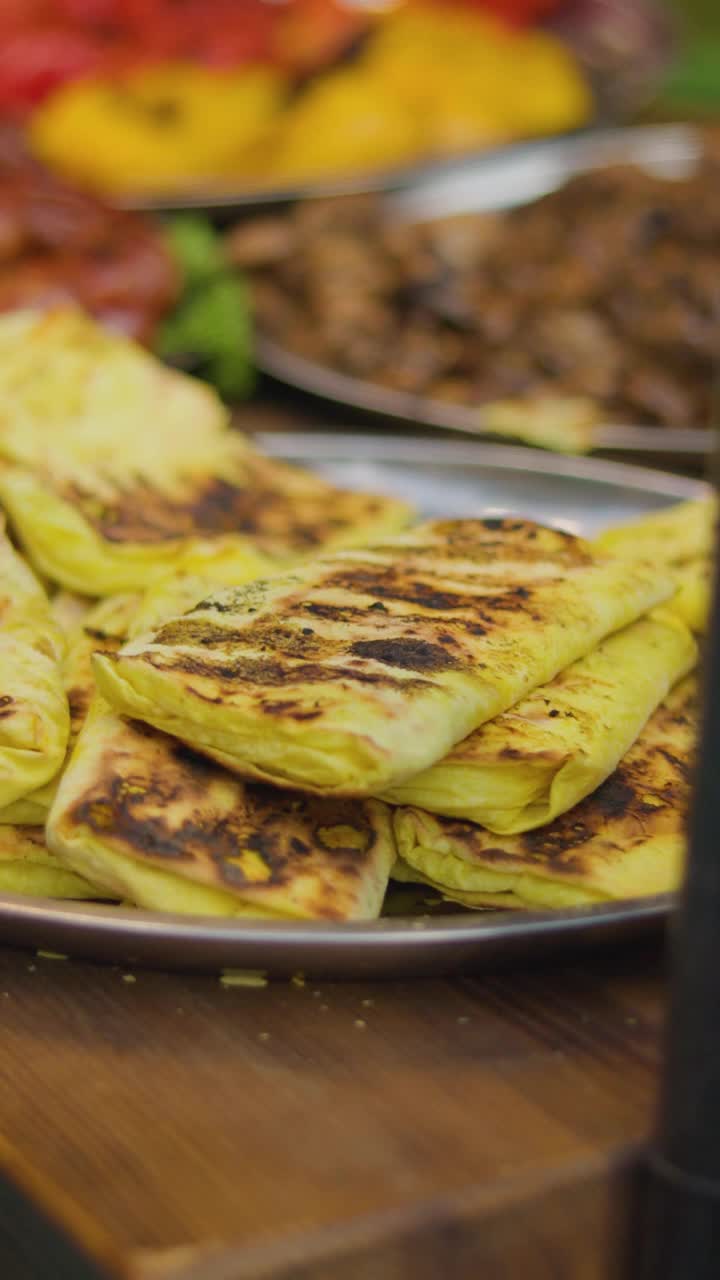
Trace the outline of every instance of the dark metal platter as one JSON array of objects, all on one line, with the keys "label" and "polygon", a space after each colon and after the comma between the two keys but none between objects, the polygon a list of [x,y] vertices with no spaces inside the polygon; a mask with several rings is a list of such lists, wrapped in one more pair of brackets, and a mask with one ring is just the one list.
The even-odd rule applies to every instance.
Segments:
[{"label": "dark metal platter", "polygon": [[[642,936],[663,925],[674,903],[669,895],[552,912],[464,912],[449,906],[418,916],[393,916],[374,922],[346,924],[275,922],[167,915],[128,908],[27,898],[0,894],[0,937],[4,943],[119,964],[216,971],[225,968],[261,970],[274,977],[296,972],[336,977],[385,977],[438,974],[491,966],[526,955],[548,954],[563,947],[617,942],[624,938]],[[383,491],[412,499],[424,514],[461,516],[510,511],[590,534],[605,526],[709,491],[700,481],[605,461],[558,457],[519,447],[343,434],[304,436],[272,434],[257,438],[267,453],[316,468],[350,487]]]},{"label": "dark metal platter", "polygon": [[[388,219],[403,222],[424,222],[458,213],[508,208],[537,199],[562,185],[573,175],[619,163],[631,163],[671,180],[692,173],[702,153],[699,132],[686,125],[655,125],[606,130],[507,149],[470,164],[420,178],[408,189],[385,196]],[[278,380],[328,400],[406,423],[446,429],[484,439],[490,438],[484,425],[482,406],[464,406],[418,396],[359,379],[299,356],[261,332],[256,340],[256,358],[260,368]],[[593,450],[697,464],[711,451],[714,436],[711,428],[680,429],[608,422],[593,429]]]}]

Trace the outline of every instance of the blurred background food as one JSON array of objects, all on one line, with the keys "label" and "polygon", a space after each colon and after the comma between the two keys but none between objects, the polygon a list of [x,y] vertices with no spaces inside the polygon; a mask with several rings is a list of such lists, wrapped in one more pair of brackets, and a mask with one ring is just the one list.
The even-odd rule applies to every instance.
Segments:
[{"label": "blurred background food", "polygon": [[668,26],[649,0],[462,0],[283,0],[279,3],[248,0],[4,0],[0,8],[0,113],[26,128],[35,153],[67,176],[113,194],[166,193],[194,186],[275,185],[391,168],[583,126],[644,96],[667,56]]},{"label": "blurred background food", "polygon": [[163,316],[179,301],[182,276],[160,228],[130,213],[116,210],[92,196],[69,185],[32,160],[12,134],[0,135],[0,311],[31,306],[45,307],[74,300],[110,327],[148,344],[153,341]]},{"label": "blurred background food", "polygon": [[418,396],[471,406],[513,399],[520,408],[542,399],[587,397],[605,422],[684,427],[712,424],[715,415],[720,301],[717,248],[720,238],[720,160],[710,144],[694,175],[674,182],[628,166],[585,173],[536,202],[502,212],[467,214],[424,222],[405,222],[373,195],[297,204],[291,212],[243,222],[227,238],[227,254],[251,276],[258,324],[280,346],[339,372]]},{"label": "blurred background food", "polygon": [[191,361],[193,370],[207,377],[229,401],[248,394],[253,383],[250,343],[250,304],[242,276],[232,272],[223,252],[221,237],[206,218],[188,213],[166,224],[120,209],[61,178],[34,159],[12,130],[0,131],[0,312],[77,304],[111,330],[133,338],[181,365]]},{"label": "blurred background food", "polygon": [[[583,445],[590,421],[701,428],[715,422],[718,304],[714,259],[720,218],[716,137],[705,130],[707,156],[698,173],[672,183],[627,169],[586,175],[524,209],[404,226],[390,217],[383,191],[435,175],[431,161],[464,167],[502,154],[505,144],[569,134],[583,140],[599,125],[715,116],[720,99],[720,11],[712,0],[326,0],[0,0],[0,311],[74,301],[105,324],[211,382],[228,402],[254,394],[253,330],[325,368],[386,388],[454,406],[501,406],[502,431],[569,448],[567,432],[522,431],[523,413],[540,403],[555,417],[563,404],[581,409]],[[342,190],[348,187],[377,196],[289,198]],[[278,389],[260,379],[260,393]]]}]

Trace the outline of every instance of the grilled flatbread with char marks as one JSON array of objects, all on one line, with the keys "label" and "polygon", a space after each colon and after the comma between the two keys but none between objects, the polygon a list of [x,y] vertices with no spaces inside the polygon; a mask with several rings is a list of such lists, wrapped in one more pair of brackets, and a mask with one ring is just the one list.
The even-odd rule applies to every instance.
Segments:
[{"label": "grilled flatbread with char marks", "polygon": [[373,918],[379,915],[395,854],[389,810],[381,801],[317,799],[246,783],[162,733],[117,715],[96,695],[47,822],[47,842],[63,862],[98,888],[145,908],[192,914],[340,920]]},{"label": "grilled flatbread with char marks", "polygon": [[329,554],[289,575],[209,597],[191,612],[124,646],[118,655],[94,658],[97,687],[116,709],[170,733],[242,775],[322,794],[364,795],[383,792],[442,758],[455,743],[590,650],[608,633],[629,623],[672,592],[672,580],[648,565],[599,556],[574,536],[519,520],[434,521],[369,550]]},{"label": "grilled flatbread with char marks", "polygon": [[[95,682],[92,667],[92,654],[116,652],[127,638],[144,630],[150,625],[183,609],[189,609],[218,585],[242,582],[249,572],[246,558],[242,552],[233,554],[228,548],[217,548],[202,557],[203,576],[179,571],[161,580],[145,593],[123,593],[95,602],[84,601],[67,593],[58,593],[51,606],[54,617],[66,619],[66,652],[62,667],[63,682],[69,705],[70,717],[69,754],[83,725],[95,692]],[[48,783],[0,811],[0,823],[26,824],[33,825],[44,823],[53,800],[59,778],[58,773]]]},{"label": "grilled flatbread with char marks", "polygon": [[[63,683],[68,700],[70,715],[69,754],[83,725],[95,692],[95,682],[92,667],[92,654],[116,652],[128,637],[138,633],[162,618],[190,608],[215,587],[243,581],[249,569],[243,552],[233,554],[226,548],[218,548],[202,558],[203,576],[179,572],[161,580],[145,593],[122,593],[97,602],[85,602],[67,593],[59,593],[51,605],[53,616],[66,619],[66,652],[62,667]],[[53,800],[59,778],[57,773],[47,784],[0,811],[0,822],[32,825],[44,823]]]},{"label": "grilled flatbread with char marks", "polygon": [[540,827],[571,808],[603,782],[620,761],[671,687],[692,669],[697,659],[697,646],[686,625],[663,606],[606,639],[587,656],[574,663],[502,715],[484,725],[460,743],[442,761],[384,795],[392,804],[415,805],[442,815],[470,820],[498,833],[516,833]]},{"label": "grilled flatbread with char marks", "polygon": [[339,489],[320,477],[258,454],[239,439],[229,439],[199,466],[169,462],[152,473],[121,465],[94,466],[65,460],[46,467],[27,468],[9,464],[0,464],[0,495],[21,545],[35,566],[51,580],[70,590],[96,596],[143,589],[177,568],[203,573],[203,560],[224,550],[237,560],[243,552],[247,563],[241,582],[272,571],[274,561],[286,566],[328,547],[358,545],[407,526],[411,508],[399,500]]},{"label": "grilled flatbread with char marks", "polygon": [[393,873],[399,879],[425,882],[440,890],[446,898],[468,906],[503,908],[567,907],[673,891],[680,885],[685,846],[685,834],[690,788],[690,763],[696,736],[697,709],[695,679],[691,676],[682,681],[653,715],[641,735],[614,772],[599,789],[548,826],[522,835],[497,836],[474,824],[434,816],[415,808],[397,809],[393,815],[400,860]]},{"label": "grilled flatbread with char marks", "polygon": [[[388,810],[378,801],[319,801],[244,784],[218,766],[193,753],[165,734],[117,716],[94,691],[88,658],[92,649],[107,653],[118,649],[122,635],[198,602],[217,582],[183,573],[148,591],[139,606],[135,597],[104,602],[85,622],[90,635],[76,667],[77,687],[91,703],[48,825],[49,837],[66,866],[87,874],[98,889],[151,909],[203,914],[303,917],[337,919],[372,918],[379,914],[396,850]],[[206,566],[219,576],[234,572],[228,560],[222,559]]]}]

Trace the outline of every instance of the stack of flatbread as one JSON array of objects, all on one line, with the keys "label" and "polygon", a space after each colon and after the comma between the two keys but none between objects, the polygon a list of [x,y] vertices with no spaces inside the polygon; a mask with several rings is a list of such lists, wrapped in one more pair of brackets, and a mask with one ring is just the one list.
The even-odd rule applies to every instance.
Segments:
[{"label": "stack of flatbread", "polygon": [[[0,791],[0,882],[17,891],[114,898],[145,908],[211,915],[344,920],[378,916],[391,878],[431,884],[447,898],[471,907],[568,906],[673,889],[680,875],[696,714],[692,673],[705,620],[715,507],[710,500],[681,505],[592,543],[518,518],[434,521],[409,528],[412,512],[399,500],[341,491],[320,478],[265,458],[233,431],[210,393],[128,345],[92,332],[92,360],[82,342],[86,318],[60,312],[0,323],[0,495],[13,536],[28,562],[5,540],[7,612],[33,653],[6,664],[8,709],[18,703],[17,722],[0,707],[0,763],[8,782]],[[54,377],[51,413],[37,387],[41,365]]]},{"label": "stack of flatbread", "polygon": [[[695,720],[693,672],[697,643],[677,608],[676,570],[630,554],[612,556],[567,534],[519,520],[433,521],[367,549],[329,552],[292,571],[206,596],[188,611],[149,622],[148,601],[130,642],[92,659],[98,692],[47,824],[50,843],[69,867],[142,906],[225,913],[340,915],[330,900],[298,903],[298,872],[320,856],[326,879],[347,897],[350,884],[362,895],[345,917],[378,913],[389,876],[428,883],[465,906],[564,906],[659,892],[677,887],[681,866]],[[291,814],[307,824],[286,843]],[[234,825],[252,804],[252,830]],[[261,814],[272,815],[273,835],[267,836]]]},{"label": "stack of flatbread", "polygon": [[[207,387],[165,367],[133,343],[111,336],[74,309],[46,313],[20,312],[0,318],[0,498],[18,551],[4,535],[1,542],[4,683],[0,698],[0,886],[14,891],[65,896],[123,897],[142,904],[148,879],[153,901],[170,909],[338,917],[379,913],[394,849],[386,807],[371,800],[320,812],[298,800],[284,810],[267,796],[137,724],[117,720],[111,727],[129,737],[124,747],[113,739],[94,685],[91,656],[116,651],[134,628],[190,607],[212,588],[244,583],[305,561],[326,548],[352,546],[393,534],[410,523],[411,508],[396,499],[341,490],[318,476],[264,457],[228,426],[226,410]],[[111,800],[94,802],[89,812],[103,827],[102,868],[89,856],[87,876],[45,844],[45,825],[62,776],[71,784],[94,740]],[[137,891],[108,874],[113,841],[126,835],[137,852]],[[151,870],[150,859],[159,855],[171,867],[190,865],[196,874],[191,895],[176,894],[174,875]],[[118,808],[120,798],[133,802],[123,829]],[[277,869],[268,875],[263,850],[273,850]],[[163,823],[178,823],[167,847]]]}]

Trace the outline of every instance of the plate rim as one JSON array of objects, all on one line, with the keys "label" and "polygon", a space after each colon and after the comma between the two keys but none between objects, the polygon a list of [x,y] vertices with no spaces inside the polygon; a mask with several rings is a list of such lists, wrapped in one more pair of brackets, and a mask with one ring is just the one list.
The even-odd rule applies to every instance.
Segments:
[{"label": "plate rim", "polygon": [[691,122],[657,122],[619,124],[599,119],[584,126],[547,137],[541,135],[513,140],[493,146],[477,146],[458,153],[432,157],[353,174],[329,175],[272,186],[190,188],[185,191],[158,193],[139,190],[116,195],[113,202],[117,207],[140,213],[172,214],[190,210],[249,211],[285,205],[307,200],[366,194],[390,194],[475,169],[484,170],[534,154],[561,154],[565,149],[572,151],[585,141],[602,143],[635,136],[661,140],[665,137],[691,136],[699,131]]},{"label": "plate rim", "polygon": [[269,977],[328,975],[338,978],[424,976],[473,967],[476,958],[492,961],[515,958],[540,948],[549,953],[570,943],[592,945],[611,937],[635,937],[640,930],[655,930],[668,922],[677,904],[677,894],[662,894],[552,911],[494,910],[440,914],[434,916],[342,922],[278,920],[181,915],[89,902],[72,902],[0,893],[0,920],[4,945],[33,946],[41,959],[89,959],[108,963],[179,971],[236,972]]},{"label": "plate rim", "polygon": [[[483,406],[456,405],[377,384],[333,369],[289,350],[259,331],[254,338],[254,359],[259,369],[287,385],[317,396],[338,406],[360,409],[376,416],[389,418],[396,422],[454,431],[490,444],[503,438],[485,430],[479,420]],[[590,452],[613,451],[635,454],[705,457],[711,452],[716,434],[712,428],[682,428],[606,423],[593,428]],[[530,449],[556,456],[573,456],[519,442],[508,447]]]},{"label": "plate rim", "polygon": [[261,431],[253,433],[253,441],[270,456],[308,463],[354,460],[373,463],[406,463],[414,465],[474,465],[622,486],[644,492],[650,488],[672,500],[678,501],[710,495],[714,490],[708,481],[622,460],[563,454],[532,447],[492,441],[424,438],[416,435],[395,435],[360,433],[349,427],[344,433],[334,428],[326,431]]}]

